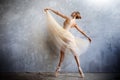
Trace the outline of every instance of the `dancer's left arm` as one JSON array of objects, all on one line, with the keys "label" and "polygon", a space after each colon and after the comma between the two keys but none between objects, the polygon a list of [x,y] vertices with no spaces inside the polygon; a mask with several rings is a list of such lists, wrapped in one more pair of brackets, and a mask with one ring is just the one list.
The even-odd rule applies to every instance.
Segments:
[{"label": "dancer's left arm", "polygon": [[50,10],[54,13],[60,16],[65,19],[69,19],[69,17],[57,11],[50,8],[45,8],[44,11]]},{"label": "dancer's left arm", "polygon": [[87,34],[80,28],[79,27],[76,23],[75,25],[75,28],[86,37],[87,37],[90,42],[91,42],[91,38],[87,36]]}]

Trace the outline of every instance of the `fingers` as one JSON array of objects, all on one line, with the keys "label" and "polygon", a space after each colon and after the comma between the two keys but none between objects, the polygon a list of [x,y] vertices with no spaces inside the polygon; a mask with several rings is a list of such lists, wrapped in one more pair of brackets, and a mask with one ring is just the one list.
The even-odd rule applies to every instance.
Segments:
[{"label": "fingers", "polygon": [[45,8],[44,11],[46,12],[48,9],[49,8]]},{"label": "fingers", "polygon": [[91,39],[89,38],[90,43],[91,41]]},{"label": "fingers", "polygon": [[44,11],[47,12],[45,11],[50,10],[50,8],[45,8]]},{"label": "fingers", "polygon": [[91,44],[91,42],[92,40],[89,38],[88,39]]}]

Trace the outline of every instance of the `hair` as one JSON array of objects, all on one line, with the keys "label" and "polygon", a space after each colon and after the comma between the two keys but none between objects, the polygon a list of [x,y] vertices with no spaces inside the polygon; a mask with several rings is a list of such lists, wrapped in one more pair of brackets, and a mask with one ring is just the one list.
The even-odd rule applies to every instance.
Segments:
[{"label": "hair", "polygon": [[71,16],[74,17],[76,17],[76,19],[81,19],[80,12],[76,11],[75,11],[73,12],[72,12]]}]

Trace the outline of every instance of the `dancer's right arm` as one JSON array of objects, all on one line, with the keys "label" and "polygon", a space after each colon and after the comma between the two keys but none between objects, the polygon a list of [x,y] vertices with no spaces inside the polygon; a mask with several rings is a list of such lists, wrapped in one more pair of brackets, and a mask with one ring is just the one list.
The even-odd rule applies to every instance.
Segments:
[{"label": "dancer's right arm", "polygon": [[47,8],[43,10],[46,10],[44,11],[50,10],[56,14],[60,16],[65,19],[69,19],[70,18],[61,13],[57,11],[50,8]]},{"label": "dancer's right arm", "polygon": [[91,43],[91,38],[87,36],[87,34],[80,28],[79,28],[77,24],[75,24],[75,28],[80,32],[87,38],[88,38],[88,39]]}]

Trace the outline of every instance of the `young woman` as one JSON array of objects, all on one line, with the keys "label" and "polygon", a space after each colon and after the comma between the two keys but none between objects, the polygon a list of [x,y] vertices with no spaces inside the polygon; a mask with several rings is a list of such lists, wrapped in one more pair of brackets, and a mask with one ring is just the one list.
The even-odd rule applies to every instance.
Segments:
[{"label": "young woman", "polygon": [[[51,34],[52,32],[53,39],[56,44],[56,45],[60,47],[60,58],[59,63],[55,72],[55,75],[58,76],[58,72],[60,71],[61,63],[63,62],[65,54],[65,50],[68,49],[72,52],[76,61],[78,67],[78,71],[79,71],[81,77],[84,77],[84,75],[81,68],[79,58],[79,56],[76,51],[76,47],[77,49],[79,46],[77,46],[77,43],[78,41],[80,44],[81,49],[80,47],[81,52],[83,48],[85,50],[86,50],[88,46],[91,41],[91,40],[81,28],[78,28],[80,27],[76,24],[75,20],[77,19],[81,19],[81,16],[79,12],[77,11],[72,12],[71,17],[66,16],[63,14],[62,14],[59,12],[50,8],[47,8],[43,10],[47,13],[46,14],[48,19],[48,23],[50,23],[47,25],[51,27],[49,27]],[[70,31],[68,30],[72,28],[75,28],[87,38],[89,40],[84,40],[80,38],[79,39],[79,40],[74,37],[72,34],[73,33],[68,32]],[[47,11],[50,11],[61,17],[65,19],[64,24],[63,22],[63,27],[62,27],[59,25],[57,23],[54,19],[51,18],[53,18],[49,12]],[[76,41],[77,40],[77,42]]]}]

